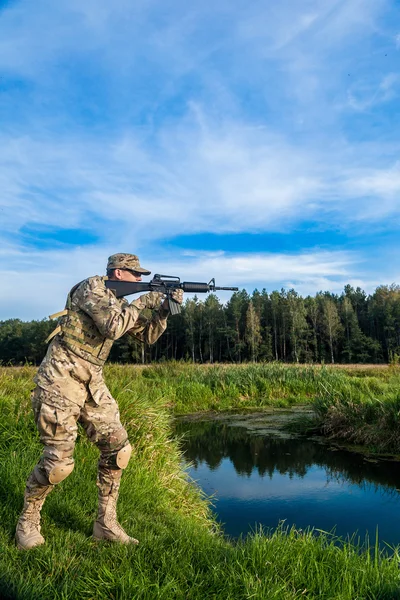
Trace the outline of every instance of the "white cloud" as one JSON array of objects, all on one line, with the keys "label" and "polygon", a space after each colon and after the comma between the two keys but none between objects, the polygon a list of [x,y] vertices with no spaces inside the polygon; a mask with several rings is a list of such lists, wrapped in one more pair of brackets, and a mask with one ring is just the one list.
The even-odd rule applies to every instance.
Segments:
[{"label": "white cloud", "polygon": [[381,221],[390,217],[393,219],[390,224],[392,228],[399,221],[400,215],[400,165],[397,161],[390,169],[376,169],[372,168],[368,170],[350,173],[348,179],[344,179],[341,188],[344,196],[353,199],[361,198],[361,199],[354,211],[354,219],[371,223]]},{"label": "white cloud", "polygon": [[399,206],[400,201],[399,197],[400,191],[400,166],[398,163],[393,169],[377,170],[364,174],[362,178],[356,177],[348,182],[349,192],[352,193],[365,196],[370,195],[382,198],[389,197],[395,197]]},{"label": "white cloud", "polygon": [[[361,226],[373,230],[397,223],[400,215],[398,158],[400,149],[395,125],[377,131],[363,121],[358,131],[355,120],[387,107],[399,92],[398,65],[387,56],[382,67],[382,44],[398,41],[390,20],[391,0],[376,0],[366,5],[363,0],[284,0],[279,3],[227,1],[191,5],[175,0],[160,10],[160,3],[98,0],[18,1],[3,9],[0,24],[0,71],[14,83],[2,96],[0,114],[4,124],[0,136],[0,206],[3,267],[6,273],[6,312],[45,314],[64,302],[65,289],[79,278],[101,269],[107,253],[120,250],[134,251],[157,244],[162,256],[162,241],[179,234],[276,231],[288,233],[310,220],[322,229],[336,228],[357,235]],[[357,255],[342,253],[300,253],[300,257],[262,254],[253,257],[240,247],[234,255],[209,255],[206,270],[195,255],[187,272],[188,257],[170,256],[165,265],[184,273],[198,273],[232,285],[292,285],[300,290],[336,289],[344,282],[372,281],[365,274],[355,275]],[[102,239],[97,246],[49,252],[28,249],[20,232],[25,226],[90,230]],[[32,294],[32,306],[25,309],[9,286],[15,285],[20,274],[33,290],[38,281],[45,292]]]},{"label": "white cloud", "polygon": [[251,127],[227,120],[224,124],[211,120],[197,108],[197,113],[190,112],[178,127],[161,129],[156,143],[151,147],[133,132],[112,140],[64,136],[55,143],[53,139],[3,136],[0,140],[0,172],[3,230],[15,234],[25,225],[91,229],[105,241],[123,240],[130,236],[139,244],[145,241],[169,238],[179,234],[203,232],[286,231],[305,220],[313,220],[322,224],[328,219],[346,228],[359,219],[372,223],[382,218],[399,216],[400,179],[398,165],[376,167],[382,159],[377,154],[382,146],[370,155],[360,144],[359,167],[350,169],[347,163],[357,151],[354,145],[349,156],[347,148],[321,151],[305,146],[300,148],[265,127]]},{"label": "white cloud", "polygon": [[370,79],[358,81],[348,90],[348,100],[350,107],[357,111],[364,111],[369,110],[374,106],[391,100],[396,97],[400,88],[400,75],[397,73],[389,73],[379,79],[381,80],[377,83]]},{"label": "white cloud", "polygon": [[[207,282],[214,276],[217,286],[229,286],[246,287],[250,293],[256,287],[261,288],[265,287],[270,291],[282,287],[300,289],[304,293],[314,294],[322,289],[343,289],[360,260],[353,253],[333,252],[309,252],[298,255],[263,253],[256,254],[213,252],[160,252],[156,250],[142,254],[139,249],[132,246],[129,250],[139,252],[141,263],[154,272],[178,276],[184,281],[200,281]],[[42,318],[64,307],[67,292],[75,283],[89,276],[105,273],[106,260],[109,254],[126,248],[105,247],[94,247],[26,252],[16,247],[10,247],[1,253],[8,258],[8,268],[0,269],[0,277],[3,283],[0,293],[0,319],[19,317],[25,319]],[[230,297],[230,293],[219,293],[221,299],[225,301]]]},{"label": "white cloud", "polygon": [[268,286],[287,280],[302,280],[318,276],[344,276],[349,274],[349,268],[353,266],[356,261],[356,257],[350,253],[338,252],[319,252],[301,253],[296,255],[275,253],[229,254],[223,252],[209,253],[200,253],[191,259],[184,271],[189,272],[194,272],[206,278],[208,274],[218,273],[218,278],[222,276],[229,281],[231,286],[235,280],[239,286],[253,284],[263,280]]}]

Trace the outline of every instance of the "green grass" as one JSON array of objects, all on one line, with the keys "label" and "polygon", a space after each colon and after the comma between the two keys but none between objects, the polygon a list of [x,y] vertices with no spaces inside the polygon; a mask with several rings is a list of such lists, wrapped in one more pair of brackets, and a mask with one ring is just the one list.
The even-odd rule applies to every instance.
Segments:
[{"label": "green grass", "polygon": [[351,379],[338,386],[333,383],[322,387],[313,404],[321,428],[325,434],[355,444],[365,446],[374,451],[381,453],[400,454],[400,378],[398,373],[393,373],[392,377],[384,382],[375,377],[369,377],[355,381]]},{"label": "green grass", "polygon": [[393,549],[388,557],[376,548],[362,547],[353,541],[341,543],[330,534],[281,529],[274,532],[260,532],[235,544],[224,539],[212,517],[208,503],[182,471],[178,444],[170,436],[171,413],[203,410],[312,402],[321,392],[321,384],[329,390],[338,390],[346,383],[350,390],[372,390],[383,397],[399,375],[372,376],[365,373],[349,377],[343,371],[305,367],[283,367],[279,365],[251,365],[243,367],[198,367],[177,364],[144,368],[109,366],[106,371],[107,383],[120,405],[122,420],[127,427],[134,452],[122,481],[119,509],[120,520],[128,532],[141,540],[137,548],[94,542],[90,537],[96,510],[96,471],[97,451],[82,436],[78,441],[75,455],[76,467],[72,475],[50,494],[43,510],[43,529],[47,544],[28,552],[17,551],[13,539],[15,525],[21,509],[25,479],[42,452],[31,414],[29,397],[34,368],[0,369],[0,598],[32,600],[47,599],[123,600],[128,599],[200,599],[338,599],[343,600],[400,598],[399,550]]},{"label": "green grass", "polygon": [[[270,406],[287,407],[296,404],[308,403],[317,397],[324,385],[330,388],[340,389],[345,385],[356,386],[370,374],[370,370],[351,371],[352,377],[344,370],[306,366],[285,365],[280,363],[237,365],[220,365],[206,366],[183,363],[167,363],[142,370],[142,381],[140,385],[145,387],[149,393],[163,394],[168,400],[175,413],[182,414],[205,410],[222,410],[242,408]],[[380,370],[379,377],[367,377],[367,379],[379,381],[384,391],[387,385],[386,371]],[[110,366],[108,373],[112,372],[114,367]]]}]

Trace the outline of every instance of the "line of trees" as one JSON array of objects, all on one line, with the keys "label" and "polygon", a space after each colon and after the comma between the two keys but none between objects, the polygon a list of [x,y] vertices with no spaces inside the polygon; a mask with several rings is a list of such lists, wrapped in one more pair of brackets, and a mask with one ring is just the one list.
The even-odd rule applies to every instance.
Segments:
[{"label": "line of trees", "polygon": [[[134,363],[181,359],[204,363],[224,362],[273,361],[319,363],[375,363],[398,362],[400,354],[400,285],[379,286],[372,295],[367,295],[363,290],[347,285],[341,295],[324,292],[303,298],[294,289],[269,292],[256,290],[250,295],[244,290],[234,293],[226,305],[221,304],[217,296],[211,294],[203,301],[196,297],[186,300],[181,314],[170,318],[167,330],[154,346],[146,347],[127,336],[115,342],[110,359],[115,362]],[[45,339],[55,326],[47,320],[23,322],[17,318],[0,322],[0,364],[40,363],[46,350]]]}]

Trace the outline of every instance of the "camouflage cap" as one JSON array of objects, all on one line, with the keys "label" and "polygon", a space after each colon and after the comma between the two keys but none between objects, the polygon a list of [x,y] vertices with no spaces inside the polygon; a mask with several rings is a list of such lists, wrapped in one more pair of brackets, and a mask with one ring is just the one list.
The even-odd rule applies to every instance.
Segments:
[{"label": "camouflage cap", "polygon": [[141,267],[138,256],[133,254],[122,253],[118,253],[113,255],[108,258],[107,269],[122,269],[131,270],[148,276],[151,272],[150,271]]}]

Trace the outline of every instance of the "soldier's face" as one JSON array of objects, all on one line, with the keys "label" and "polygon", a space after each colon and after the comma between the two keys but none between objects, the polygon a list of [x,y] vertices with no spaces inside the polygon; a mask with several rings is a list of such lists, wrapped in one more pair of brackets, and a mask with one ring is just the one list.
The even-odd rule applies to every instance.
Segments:
[{"label": "soldier's face", "polygon": [[114,278],[121,281],[127,281],[129,282],[142,281],[142,274],[134,271],[122,269],[115,269],[114,272]]}]

